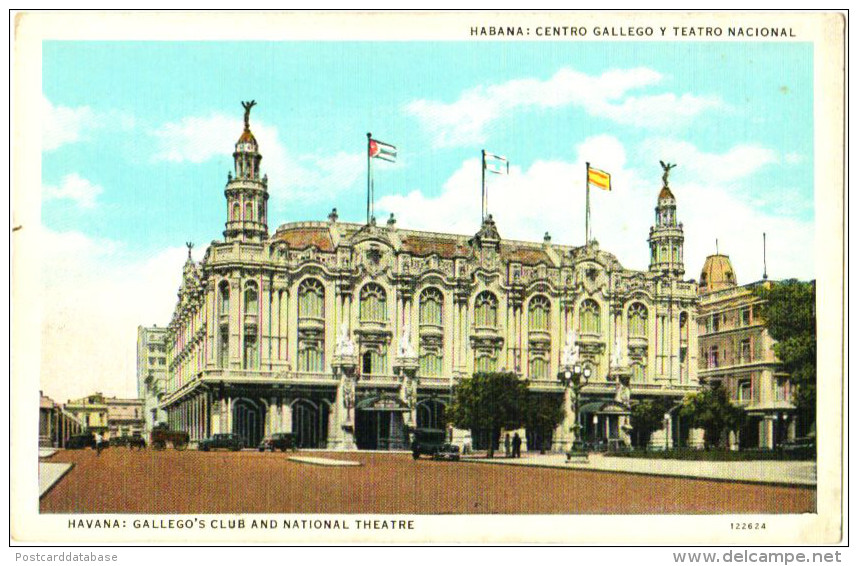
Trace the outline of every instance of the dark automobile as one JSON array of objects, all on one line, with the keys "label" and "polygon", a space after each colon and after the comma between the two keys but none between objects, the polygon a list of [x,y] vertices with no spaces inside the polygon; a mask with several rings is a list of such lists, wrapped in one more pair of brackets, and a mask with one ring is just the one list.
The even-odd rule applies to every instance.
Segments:
[{"label": "dark automobile", "polygon": [[211,437],[200,442],[199,447],[200,450],[205,451],[220,449],[228,449],[234,451],[238,451],[244,448],[244,441],[239,435],[231,433],[221,433],[219,434],[215,434]]},{"label": "dark automobile", "polygon": [[273,451],[278,449],[284,452],[287,450],[297,451],[297,436],[293,433],[275,433],[264,438],[258,446],[258,450],[261,452],[268,450]]},{"label": "dark automobile", "polygon": [[184,431],[169,429],[166,423],[158,423],[153,428],[151,432],[150,443],[153,449],[158,450],[165,450],[169,443],[173,445],[174,449],[181,451],[187,448],[189,441],[189,434]]},{"label": "dark automobile", "polygon": [[459,446],[450,443],[446,443],[436,452],[432,456],[434,460],[458,461],[460,459]]},{"label": "dark automobile", "polygon": [[130,440],[130,436],[119,436],[110,438],[109,442],[109,446],[114,447],[125,447],[129,446]]},{"label": "dark automobile", "polygon": [[411,446],[413,459],[418,459],[422,454],[433,455],[439,451],[444,446],[446,439],[446,432],[440,429],[424,428],[416,428],[411,431],[413,437]]},{"label": "dark automobile", "polygon": [[85,434],[71,435],[66,442],[65,448],[69,449],[73,449],[96,448],[96,440],[94,434],[90,433],[83,433]]},{"label": "dark automobile", "polygon": [[785,457],[799,459],[813,459],[816,455],[816,440],[815,436],[807,436],[805,437],[800,437],[790,440],[783,441],[778,447]]}]

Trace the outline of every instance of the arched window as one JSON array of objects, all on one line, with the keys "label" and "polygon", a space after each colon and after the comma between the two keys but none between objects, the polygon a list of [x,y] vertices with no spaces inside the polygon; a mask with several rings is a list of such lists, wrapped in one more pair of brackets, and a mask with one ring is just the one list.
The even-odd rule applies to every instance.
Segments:
[{"label": "arched window", "polygon": [[434,348],[421,344],[419,356],[419,361],[420,365],[419,370],[421,376],[440,376],[442,373],[442,359],[439,348]]},{"label": "arched window", "polygon": [[420,302],[419,319],[420,325],[443,326],[443,295],[438,289],[429,287],[420,294]]},{"label": "arched window", "polygon": [[493,372],[497,371],[497,351],[482,351],[476,353],[475,362],[475,372]]},{"label": "arched window", "polygon": [[530,379],[549,379],[549,363],[545,356],[531,354],[529,362],[528,375]]},{"label": "arched window", "polygon": [[641,303],[633,303],[628,310],[628,328],[629,336],[634,337],[641,337],[643,338],[647,336],[647,322],[648,312],[646,307]]},{"label": "arched window", "polygon": [[257,286],[255,282],[252,281],[247,283],[244,294],[245,308],[245,313],[252,314],[256,314],[258,311],[258,297]]},{"label": "arched window", "polygon": [[322,342],[319,340],[301,340],[299,344],[297,370],[303,372],[320,372],[324,371],[324,361],[322,347]]},{"label": "arched window", "polygon": [[588,334],[601,334],[600,306],[594,300],[588,299],[582,302],[580,309],[580,332]]},{"label": "arched window", "polygon": [[240,221],[241,212],[241,208],[239,203],[234,203],[232,209],[232,220],[235,221]]},{"label": "arched window", "polygon": [[219,286],[219,315],[228,315],[230,307],[230,293],[229,284],[227,281],[223,281]]},{"label": "arched window", "polygon": [[249,221],[253,221],[253,207],[252,203],[249,202],[245,204],[245,219]]},{"label": "arched window", "polygon": [[548,298],[541,295],[537,295],[530,300],[528,312],[528,326],[531,331],[548,331],[550,328],[550,302]]},{"label": "arched window", "polygon": [[644,368],[643,364],[639,363],[632,364],[632,374],[631,378],[633,382],[640,383],[645,380],[645,375]]},{"label": "arched window", "polygon": [[324,288],[321,282],[315,279],[306,279],[300,285],[298,291],[298,314],[299,318],[305,318],[324,319]]},{"label": "arched window", "polygon": [[475,325],[478,327],[484,327],[497,328],[497,319],[498,301],[494,294],[488,291],[484,291],[478,295],[475,300]]},{"label": "arched window", "polygon": [[360,296],[360,320],[363,322],[387,322],[386,293],[380,285],[373,283],[369,283],[362,288]]},{"label": "arched window", "polygon": [[264,216],[265,206],[262,202],[258,208],[258,222],[263,224],[264,220]]}]

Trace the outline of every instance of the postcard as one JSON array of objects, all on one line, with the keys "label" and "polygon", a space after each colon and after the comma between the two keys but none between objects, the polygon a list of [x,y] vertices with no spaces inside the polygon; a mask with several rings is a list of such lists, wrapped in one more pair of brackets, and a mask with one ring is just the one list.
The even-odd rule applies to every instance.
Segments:
[{"label": "postcard", "polygon": [[519,12],[71,12],[19,12],[14,19],[12,165],[11,537],[16,543],[409,543],[685,545],[835,544],[842,539],[844,483],[844,18],[837,13]]}]

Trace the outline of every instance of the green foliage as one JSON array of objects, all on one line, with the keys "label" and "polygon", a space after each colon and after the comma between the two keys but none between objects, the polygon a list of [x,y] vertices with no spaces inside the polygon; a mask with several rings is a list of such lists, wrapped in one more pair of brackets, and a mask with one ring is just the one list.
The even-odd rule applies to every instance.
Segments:
[{"label": "green foliage", "polygon": [[524,423],[525,410],[528,399],[527,385],[513,373],[493,373],[476,373],[472,378],[462,380],[454,389],[452,402],[447,414],[454,426],[465,429],[482,429],[490,431],[492,435],[489,452],[492,456],[493,441],[498,438],[501,429],[520,429]]},{"label": "green foliage", "polygon": [[765,321],[766,327],[771,337],[777,341],[774,348],[775,354],[790,377],[794,392],[794,399],[804,431],[815,421],[816,413],[816,322],[815,281],[803,282],[792,279],[773,284],[767,288],[763,287],[758,288],[755,293],[766,302],[758,309],[758,313]]},{"label": "green foliage", "polygon": [[663,426],[664,414],[673,406],[673,401],[669,399],[641,399],[643,400],[634,401],[631,406],[631,424],[633,434],[636,440],[635,445],[645,448],[652,433]]},{"label": "green foliage", "polygon": [[680,417],[688,420],[692,427],[703,429],[705,434],[704,439],[705,446],[726,445],[728,438],[727,432],[741,427],[746,417],[744,410],[733,405],[730,401],[727,390],[719,383],[714,386],[705,388],[694,394],[687,396],[683,401],[683,405],[679,410]]},{"label": "green foliage", "polygon": [[[533,392],[528,392],[524,416],[524,425],[530,431],[534,431],[538,432],[541,438],[545,439],[549,437],[554,429],[562,422],[564,416],[563,395],[540,394]],[[540,447],[541,450],[546,447]]]}]

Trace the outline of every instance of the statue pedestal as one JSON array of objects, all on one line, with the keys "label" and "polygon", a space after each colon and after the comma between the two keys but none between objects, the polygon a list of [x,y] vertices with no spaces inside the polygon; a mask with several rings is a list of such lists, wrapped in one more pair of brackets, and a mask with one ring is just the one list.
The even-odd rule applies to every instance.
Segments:
[{"label": "statue pedestal", "polygon": [[[631,393],[629,388],[632,372],[628,366],[621,366],[619,367],[611,367],[610,372],[617,383],[617,390],[615,394],[615,401],[624,405],[630,410]],[[630,419],[630,414],[619,416],[619,423],[618,432],[619,438],[625,447],[631,448],[632,444],[631,435],[632,427]]]},{"label": "statue pedestal", "polygon": [[335,376],[339,376],[339,381],[335,401],[331,408],[328,436],[328,448],[335,450],[356,450],[357,448],[354,438],[354,409],[356,402],[356,386],[355,371],[357,367],[357,357],[350,355],[346,356],[340,355],[335,355],[332,360],[332,368]]}]

